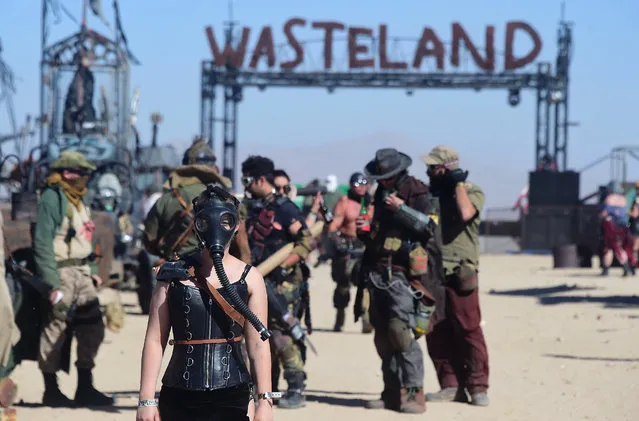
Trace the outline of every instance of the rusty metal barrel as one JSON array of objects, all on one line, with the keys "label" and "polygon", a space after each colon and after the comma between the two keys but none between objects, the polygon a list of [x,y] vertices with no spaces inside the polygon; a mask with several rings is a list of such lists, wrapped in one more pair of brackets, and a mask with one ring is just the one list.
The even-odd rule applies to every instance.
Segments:
[{"label": "rusty metal barrel", "polygon": [[577,245],[573,244],[569,244],[567,245],[557,246],[552,249],[553,261],[553,268],[577,268],[581,267],[581,264]]}]

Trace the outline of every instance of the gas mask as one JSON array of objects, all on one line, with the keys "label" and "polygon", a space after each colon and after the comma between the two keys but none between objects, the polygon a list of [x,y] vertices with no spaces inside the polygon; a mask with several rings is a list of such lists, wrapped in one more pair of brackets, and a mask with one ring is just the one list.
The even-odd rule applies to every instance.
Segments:
[{"label": "gas mask", "polygon": [[228,296],[232,306],[240,312],[253,326],[260,335],[262,340],[266,340],[271,337],[272,333],[249,308],[246,302],[241,299],[237,292],[232,286],[225,271],[223,260],[224,251],[232,239],[239,222],[237,210],[239,200],[218,186],[208,185],[206,190],[200,196],[193,200],[193,206],[195,217],[194,230],[202,246],[208,250],[211,256],[215,272]]},{"label": "gas mask", "polygon": [[[204,247],[212,253],[223,255],[226,248],[233,238],[239,222],[237,208],[239,201],[223,189],[217,186],[209,185],[206,191],[193,201],[195,214],[194,224],[195,232],[203,247]],[[234,203],[229,203],[228,198],[232,198]]]}]

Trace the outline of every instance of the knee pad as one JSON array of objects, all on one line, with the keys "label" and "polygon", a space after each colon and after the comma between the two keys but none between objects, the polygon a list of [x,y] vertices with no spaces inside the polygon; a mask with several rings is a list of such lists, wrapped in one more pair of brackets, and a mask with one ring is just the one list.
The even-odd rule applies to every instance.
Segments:
[{"label": "knee pad", "polygon": [[84,325],[103,323],[102,312],[100,308],[100,304],[98,298],[92,300],[81,306],[77,306],[74,317],[74,324],[79,325],[79,324]]},{"label": "knee pad", "polygon": [[413,338],[411,330],[408,324],[397,318],[393,318],[389,320],[388,329],[388,337],[391,348],[396,352],[402,352],[407,351],[409,347]]}]

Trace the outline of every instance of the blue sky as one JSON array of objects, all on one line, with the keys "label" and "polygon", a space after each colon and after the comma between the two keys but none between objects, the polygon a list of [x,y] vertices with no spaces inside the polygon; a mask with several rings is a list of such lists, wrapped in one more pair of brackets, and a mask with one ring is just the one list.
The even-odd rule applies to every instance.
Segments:
[{"label": "blue sky", "polygon": [[[506,91],[480,91],[422,90],[409,97],[400,90],[339,90],[331,95],[320,89],[269,89],[264,92],[246,90],[239,112],[239,160],[253,152],[273,157],[277,165],[289,169],[296,182],[335,172],[342,180],[353,171],[360,170],[378,147],[393,146],[410,154],[414,160],[412,172],[423,178],[424,170],[418,156],[441,142],[458,148],[463,163],[471,172],[471,177],[486,190],[488,206],[510,206],[526,180],[534,158],[534,91],[523,93],[520,106],[513,108],[506,104]],[[613,146],[637,144],[639,137],[637,121],[639,30],[635,25],[639,16],[639,2],[631,0],[567,0],[567,18],[574,22],[574,54],[571,72],[571,120],[581,122],[571,133],[568,159],[570,168],[578,169],[610,151]],[[141,88],[138,126],[144,139],[150,138],[150,113],[160,111],[166,118],[160,129],[160,143],[175,143],[182,150],[200,128],[200,61],[211,57],[203,28],[212,24],[219,39],[222,35],[222,23],[229,16],[226,0],[192,0],[179,2],[164,0],[121,0],[120,5],[124,27],[132,50],[143,63],[132,70],[132,86]],[[461,22],[476,43],[482,45],[485,25],[495,25],[497,50],[503,50],[505,24],[513,19],[529,22],[545,41],[539,59],[555,61],[556,37],[560,0],[512,1],[505,0],[455,1],[404,0],[393,2],[377,0],[323,1],[305,2],[286,0],[268,2],[234,0],[235,18],[253,29],[249,48],[254,47],[261,25],[272,25],[276,44],[286,42],[281,26],[289,17],[300,16],[310,21],[335,20],[351,25],[375,27],[387,22],[391,36],[420,37],[423,26],[431,26],[444,41],[450,41],[452,21]],[[0,36],[4,47],[3,58],[19,77],[14,106],[20,123],[28,112],[35,115],[39,108],[40,0],[0,0]],[[609,178],[609,164],[603,164],[582,176],[582,191],[588,192]],[[65,16],[62,22],[52,28],[50,40],[55,41],[76,31],[76,26]],[[79,19],[82,0],[60,0]],[[0,103],[0,134],[9,131],[6,111]],[[90,16],[89,25],[108,35],[108,30],[95,18]],[[318,31],[298,31],[300,39],[320,38]],[[103,0],[105,16],[112,21],[111,1]],[[344,43],[335,45],[336,60],[344,57]],[[310,53],[318,61],[322,59],[320,50]],[[639,178],[639,172],[631,168],[630,177]]]}]

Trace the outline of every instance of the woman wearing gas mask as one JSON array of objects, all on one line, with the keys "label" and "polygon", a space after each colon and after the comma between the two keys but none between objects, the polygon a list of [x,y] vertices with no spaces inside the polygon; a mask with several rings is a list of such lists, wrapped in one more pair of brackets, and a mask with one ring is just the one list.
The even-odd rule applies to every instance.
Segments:
[{"label": "woman wearing gas mask", "polygon": [[[237,230],[239,201],[221,188],[209,185],[207,190],[194,200],[194,228],[200,243],[201,253],[189,261],[183,260],[162,264],[157,275],[157,284],[152,299],[142,358],[141,379],[137,421],[159,421],[188,420],[192,421],[247,420],[248,401],[256,395],[258,404],[253,421],[272,421],[272,400],[277,395],[271,392],[271,365],[268,339],[271,333],[260,321],[267,318],[267,301],[264,281],[259,272],[228,253],[230,243]],[[157,379],[167,341],[175,349],[162,379],[163,384],[158,400],[154,399]],[[245,365],[240,346],[244,335],[251,365],[251,371]],[[173,340],[167,340],[172,329]]]}]

